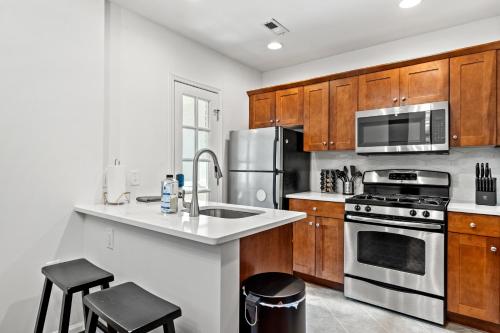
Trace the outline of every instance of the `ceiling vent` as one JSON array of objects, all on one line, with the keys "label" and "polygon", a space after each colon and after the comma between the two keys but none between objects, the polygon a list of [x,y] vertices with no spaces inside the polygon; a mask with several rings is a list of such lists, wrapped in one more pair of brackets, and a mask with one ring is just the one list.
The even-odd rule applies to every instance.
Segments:
[{"label": "ceiling vent", "polygon": [[270,30],[277,35],[282,35],[290,31],[284,26],[276,20],[273,17],[271,20],[265,23],[264,22],[264,26],[268,28]]}]

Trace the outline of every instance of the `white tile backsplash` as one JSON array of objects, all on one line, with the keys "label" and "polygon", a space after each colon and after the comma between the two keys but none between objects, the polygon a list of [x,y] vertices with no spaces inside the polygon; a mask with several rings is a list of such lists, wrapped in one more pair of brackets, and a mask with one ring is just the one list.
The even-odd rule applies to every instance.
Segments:
[{"label": "white tile backsplash", "polygon": [[[493,177],[500,177],[500,148],[459,148],[451,149],[449,155],[424,154],[373,155],[366,156],[358,155],[352,151],[346,152],[320,152],[312,153],[311,172],[311,191],[320,191],[320,173],[321,169],[340,169],[344,166],[355,165],[357,169],[363,172],[369,170],[398,168],[405,169],[422,169],[449,172],[451,176],[451,196],[453,200],[470,201],[475,201],[475,195],[474,181],[475,175],[475,165],[477,162],[484,163],[488,162],[492,170]],[[362,193],[362,185],[360,179],[356,185],[356,193]],[[340,192],[341,190],[340,183],[337,187]]]}]

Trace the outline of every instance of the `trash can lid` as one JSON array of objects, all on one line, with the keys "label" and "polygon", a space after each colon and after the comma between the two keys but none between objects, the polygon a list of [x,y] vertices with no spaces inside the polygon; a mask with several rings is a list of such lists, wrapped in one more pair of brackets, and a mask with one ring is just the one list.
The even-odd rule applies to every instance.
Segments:
[{"label": "trash can lid", "polygon": [[267,273],[263,273],[251,276],[243,282],[243,290],[248,294],[250,293],[261,298],[265,302],[276,304],[280,303],[284,304],[296,302],[302,299],[305,295],[305,285],[304,281],[289,274],[278,272],[269,272]]}]

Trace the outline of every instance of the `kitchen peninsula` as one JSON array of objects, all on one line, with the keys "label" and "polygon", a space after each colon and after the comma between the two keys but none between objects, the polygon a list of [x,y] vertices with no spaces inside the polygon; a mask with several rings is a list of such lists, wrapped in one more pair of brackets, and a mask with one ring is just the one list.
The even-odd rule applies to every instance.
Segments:
[{"label": "kitchen peninsula", "polygon": [[202,215],[196,218],[190,218],[188,212],[166,215],[161,214],[159,204],[140,204],[133,203],[121,206],[107,206],[102,204],[76,205],[74,210],[82,215],[85,254],[86,258],[115,273],[121,280],[116,282],[136,281],[150,291],[180,306],[183,316],[176,321],[177,331],[194,333],[209,332],[223,332],[232,333],[238,331],[240,281],[249,275],[268,270],[292,272],[291,223],[307,217],[304,213],[224,204],[209,204],[199,208],[216,207],[260,214],[236,219],[220,218]]}]

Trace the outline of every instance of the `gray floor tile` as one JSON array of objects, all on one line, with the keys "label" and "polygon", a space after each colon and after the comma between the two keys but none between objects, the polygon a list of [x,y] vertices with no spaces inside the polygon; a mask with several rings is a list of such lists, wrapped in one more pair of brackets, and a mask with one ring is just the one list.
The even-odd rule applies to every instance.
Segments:
[{"label": "gray floor tile", "polygon": [[307,298],[306,296],[307,307],[306,316],[308,333],[321,333],[325,332],[332,333],[482,333],[482,332],[460,325],[454,323],[450,323],[445,327],[435,325],[390,311],[363,303],[347,299],[343,295],[343,293],[329,288],[322,287],[307,283],[306,288]]}]

